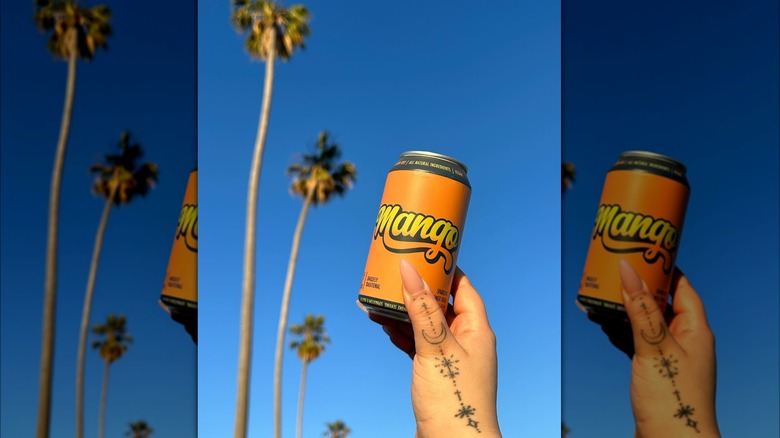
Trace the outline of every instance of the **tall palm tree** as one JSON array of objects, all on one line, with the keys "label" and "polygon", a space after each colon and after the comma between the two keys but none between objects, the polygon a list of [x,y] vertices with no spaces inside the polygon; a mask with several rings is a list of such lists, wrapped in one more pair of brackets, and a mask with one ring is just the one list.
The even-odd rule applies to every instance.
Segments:
[{"label": "tall palm tree", "polygon": [[574,165],[568,162],[564,162],[562,165],[562,195],[566,190],[571,188],[573,183],[575,180],[575,175],[576,171]]},{"label": "tall palm tree", "polygon": [[302,361],[301,377],[299,393],[297,424],[297,438],[301,438],[302,430],[303,406],[304,397],[308,364],[319,357],[325,350],[325,343],[329,343],[330,339],[325,332],[324,325],[324,316],[319,316],[315,317],[310,314],[305,317],[304,323],[299,325],[294,325],[290,327],[290,332],[300,338],[300,339],[290,343],[290,348],[296,350],[298,356]]},{"label": "tall palm tree", "polygon": [[87,337],[94,288],[98,263],[101,251],[103,238],[112,205],[117,206],[129,203],[138,196],[145,196],[153,186],[158,177],[158,169],[155,163],[147,162],[139,166],[137,162],[144,155],[141,146],[137,144],[131,144],[129,132],[125,131],[121,135],[118,145],[119,154],[106,154],[105,159],[105,164],[95,164],[90,169],[90,173],[97,175],[92,189],[93,193],[101,196],[106,200],[96,235],[91,264],[86,287],[80,331],[77,359],[76,392],[76,406],[77,438],[83,438],[84,374]]},{"label": "tall palm tree", "polygon": [[325,423],[328,429],[321,435],[331,438],[346,438],[351,433],[351,429],[349,429],[343,421],[339,420],[331,423]]},{"label": "tall palm tree", "polygon": [[69,134],[74,97],[76,76],[76,65],[79,58],[91,60],[98,48],[107,48],[107,37],[113,32],[110,25],[111,13],[108,7],[103,5],[86,8],[77,1],[47,0],[35,0],[34,22],[41,31],[51,33],[48,40],[48,48],[55,58],[68,61],[68,72],[64,106],[51,180],[50,191],[46,257],[44,300],[38,414],[36,433],[37,438],[48,437],[50,426],[51,393],[53,368],[56,296],[59,202],[63,167]]},{"label": "tall palm tree", "polygon": [[336,163],[341,153],[338,144],[328,142],[328,135],[327,131],[321,131],[313,154],[303,154],[302,163],[289,166],[286,172],[293,176],[291,192],[302,197],[304,201],[299,217],[293,240],[283,294],[277,336],[275,359],[274,387],[275,423],[276,438],[281,437],[281,388],[283,351],[285,332],[287,326],[289,303],[299,247],[304,224],[310,206],[326,204],[334,194],[341,196],[350,188],[356,177],[356,167],[350,162]]},{"label": "tall palm tree", "polygon": [[272,1],[258,0],[233,0],[233,10],[230,21],[239,33],[249,33],[246,43],[246,47],[251,57],[266,61],[264,90],[258,129],[250,173],[247,198],[247,208],[244,262],[244,275],[242,287],[242,302],[236,418],[234,434],[236,438],[246,437],[248,409],[249,379],[251,359],[255,274],[255,261],[257,198],[262,160],[270,112],[274,73],[274,61],[277,56],[284,61],[288,60],[296,47],[304,48],[304,38],[311,33],[308,25],[309,13],[305,6],[295,5],[287,9]]},{"label": "tall palm tree", "polygon": [[124,435],[129,436],[132,438],[147,438],[152,435],[153,430],[149,426],[144,420],[140,420],[129,424],[129,430]]},{"label": "tall palm tree", "polygon": [[128,349],[128,344],[132,343],[132,339],[129,335],[126,328],[126,317],[123,315],[118,316],[111,314],[104,325],[94,325],[91,331],[103,338],[92,343],[92,349],[98,349],[101,357],[105,363],[102,386],[98,433],[99,438],[105,438],[104,429],[105,411],[107,396],[107,389],[109,374],[109,368],[111,364],[122,357]]}]

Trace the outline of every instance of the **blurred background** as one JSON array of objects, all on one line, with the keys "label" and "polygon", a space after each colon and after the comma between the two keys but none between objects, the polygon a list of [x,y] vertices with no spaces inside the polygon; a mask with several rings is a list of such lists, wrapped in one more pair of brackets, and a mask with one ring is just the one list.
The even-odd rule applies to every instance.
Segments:
[{"label": "blurred background", "polygon": [[[109,314],[126,315],[126,330],[134,341],[121,358],[111,364],[106,404],[105,434],[114,437],[130,432],[130,423],[144,421],[156,436],[194,437],[196,424],[196,346],[182,326],[171,320],[158,303],[189,174],[196,165],[196,43],[196,9],[148,1],[99,3],[91,0],[77,3],[96,24],[100,19],[94,8],[102,4],[110,9],[108,51],[98,45],[90,62],[80,56],[77,64],[70,134],[63,172],[60,205],[59,258],[51,416],[51,437],[74,437],[77,346],[88,273],[98,226],[105,203],[104,197],[90,193],[96,177],[88,171],[93,164],[106,164],[105,154],[119,154],[122,131],[130,132],[129,145],[140,145],[144,153],[136,164],[154,163],[159,171],[158,180],[144,197],[136,197],[129,204],[111,208],[104,236],[89,325],[106,324]],[[3,2],[0,17],[2,48],[0,52],[0,171],[0,240],[0,343],[3,352],[0,361],[0,431],[3,437],[34,436],[38,398],[47,224],[51,175],[63,111],[69,63],[55,58],[46,46],[52,32],[36,28],[34,2]],[[84,436],[96,437],[104,361],[91,344],[102,339],[89,331],[85,363]]]},{"label": "blurred background", "polygon": [[677,262],[701,297],[717,343],[717,413],[723,436],[778,436],[779,351],[778,300],[779,204],[778,105],[778,3],[773,1],[656,3],[651,6],[608,0],[584,3],[563,2],[563,159],[575,167],[575,180],[562,202],[563,418],[571,437],[632,436],[633,420],[629,398],[630,359],[611,345],[599,326],[589,321],[574,304],[606,173],[623,150],[647,150],[671,156],[687,166],[691,192]]}]

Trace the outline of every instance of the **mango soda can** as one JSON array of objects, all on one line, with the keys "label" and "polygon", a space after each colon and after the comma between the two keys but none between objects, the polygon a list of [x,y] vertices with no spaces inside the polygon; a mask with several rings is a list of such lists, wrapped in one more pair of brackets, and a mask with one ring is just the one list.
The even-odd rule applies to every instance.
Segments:
[{"label": "mango soda can", "polygon": [[623,303],[619,270],[619,260],[624,259],[638,272],[661,310],[665,310],[673,277],[690,190],[685,165],[673,159],[656,153],[640,151],[629,151],[621,154],[615,164],[608,171],[595,221],[577,299],[590,313],[623,319],[627,319]]},{"label": "mango soda can", "polygon": [[163,284],[160,300],[175,320],[181,322],[186,319],[197,318],[197,245],[198,227],[197,168],[190,173],[187,186],[174,237],[166,274]]},{"label": "mango soda can", "polygon": [[426,151],[403,152],[388,174],[380,204],[358,297],[359,304],[369,312],[405,321],[409,319],[403,300],[400,272],[400,262],[403,257],[413,265],[430,287],[443,311],[446,311],[460,247],[471,193],[471,186],[467,176],[467,168],[462,162],[446,156]]}]

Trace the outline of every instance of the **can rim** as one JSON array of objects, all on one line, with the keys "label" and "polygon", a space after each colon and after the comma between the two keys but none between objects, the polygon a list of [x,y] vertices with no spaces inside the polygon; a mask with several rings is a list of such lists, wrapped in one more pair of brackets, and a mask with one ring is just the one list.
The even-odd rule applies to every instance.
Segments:
[{"label": "can rim", "polygon": [[681,169],[683,173],[687,173],[687,169],[685,165],[675,159],[665,155],[653,152],[636,150],[629,150],[631,151],[626,151],[620,154],[620,158],[631,156],[636,156],[655,159],[667,162]]},{"label": "can rim", "polygon": [[466,165],[462,162],[454,158],[441,154],[428,151],[413,150],[411,151],[402,152],[401,157],[408,155],[414,155],[431,157],[450,162],[462,168],[466,174],[468,173],[468,169]]}]

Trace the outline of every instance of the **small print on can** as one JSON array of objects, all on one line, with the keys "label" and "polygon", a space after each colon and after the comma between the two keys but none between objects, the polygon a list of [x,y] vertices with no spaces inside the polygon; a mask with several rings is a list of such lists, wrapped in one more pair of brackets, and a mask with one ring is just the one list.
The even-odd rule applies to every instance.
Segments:
[{"label": "small print on can", "polygon": [[160,299],[173,316],[192,317],[197,317],[197,246],[198,225],[197,168],[190,173],[173,243]]},{"label": "small print on can", "polygon": [[403,153],[388,174],[373,233],[366,265],[359,293],[359,302],[367,311],[405,321],[409,320],[403,300],[400,272],[400,262],[402,258],[411,263],[430,287],[443,311],[446,311],[462,238],[471,191],[466,165],[452,158],[431,152],[412,151]]},{"label": "small print on can", "polygon": [[621,282],[619,274],[619,260],[624,259],[640,274],[661,310],[665,310],[673,276],[690,190],[684,165],[674,159],[650,152],[630,151],[621,154],[607,175],[595,221],[585,265],[579,289],[578,300],[590,313],[622,319],[626,319],[621,290]]}]

